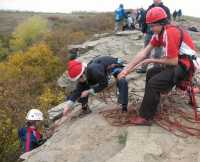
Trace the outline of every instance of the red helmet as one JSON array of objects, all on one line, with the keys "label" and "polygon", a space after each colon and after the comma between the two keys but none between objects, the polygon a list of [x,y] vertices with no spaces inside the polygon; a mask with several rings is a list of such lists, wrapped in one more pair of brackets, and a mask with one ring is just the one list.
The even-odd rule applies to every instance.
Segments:
[{"label": "red helmet", "polygon": [[148,24],[152,24],[157,22],[161,20],[167,19],[167,15],[165,11],[160,7],[155,7],[151,8],[147,13],[146,18],[146,23]]},{"label": "red helmet", "polygon": [[81,63],[80,61],[76,60],[72,60],[67,63],[67,67],[68,71],[67,70],[67,75],[71,81],[75,81],[80,78],[83,73],[85,69],[86,65],[85,63]]}]

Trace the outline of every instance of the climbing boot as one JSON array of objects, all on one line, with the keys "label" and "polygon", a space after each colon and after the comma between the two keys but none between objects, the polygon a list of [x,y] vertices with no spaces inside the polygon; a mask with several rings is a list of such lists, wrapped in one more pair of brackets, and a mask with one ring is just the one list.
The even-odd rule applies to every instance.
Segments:
[{"label": "climbing boot", "polygon": [[91,113],[92,113],[92,112],[88,105],[83,105],[82,107],[82,111],[80,112],[79,117],[81,118]]}]

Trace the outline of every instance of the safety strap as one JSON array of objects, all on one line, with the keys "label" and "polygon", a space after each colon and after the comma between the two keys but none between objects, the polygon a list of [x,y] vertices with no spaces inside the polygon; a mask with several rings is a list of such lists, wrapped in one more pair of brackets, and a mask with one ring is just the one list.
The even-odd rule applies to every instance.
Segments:
[{"label": "safety strap", "polygon": [[[196,56],[195,55],[189,56],[191,55],[185,55],[187,54],[183,55],[179,55],[179,58],[188,58],[190,62],[191,65],[193,66],[193,60],[197,59],[196,58]],[[184,37],[183,29],[181,29],[178,25],[177,28],[180,32],[180,37],[179,48],[180,50]],[[192,67],[191,66],[190,70],[193,74],[194,71],[194,67]]]},{"label": "safety strap", "polygon": [[31,128],[27,128],[26,139],[25,152],[29,152],[30,151],[30,147],[31,137],[32,129]]},{"label": "safety strap", "polygon": [[184,34],[182,29],[178,26],[177,27],[177,28],[180,32],[180,36],[179,49],[181,48],[181,45],[183,41],[183,38]]},{"label": "safety strap", "polygon": [[[180,55],[180,53],[178,57],[179,59],[179,64],[181,68],[183,71],[187,71],[189,72],[188,79],[189,80],[191,80],[194,72],[195,71],[193,63],[193,59],[195,58],[192,58],[197,56],[193,55],[195,56],[190,56],[186,54]],[[182,28],[178,26],[172,25],[168,27],[173,27],[179,30],[180,35],[179,46],[179,50],[180,50],[184,37],[184,32]],[[190,63],[190,67],[188,67],[180,60],[184,60],[182,59],[188,59]]]}]

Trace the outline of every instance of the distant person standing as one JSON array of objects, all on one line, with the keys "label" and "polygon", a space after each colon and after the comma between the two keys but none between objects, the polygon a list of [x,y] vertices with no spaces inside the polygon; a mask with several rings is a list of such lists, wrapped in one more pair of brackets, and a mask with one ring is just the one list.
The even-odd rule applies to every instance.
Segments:
[{"label": "distant person standing", "polygon": [[131,11],[127,11],[129,12],[126,12],[125,25],[123,27],[123,31],[126,30],[134,30],[135,28],[134,19],[131,13]]},{"label": "distant person standing", "polygon": [[178,19],[178,21],[180,21],[182,16],[182,10],[180,8],[177,13]]},{"label": "distant person standing", "polygon": [[173,16],[173,20],[176,21],[177,13],[177,11],[175,10],[172,15]]},{"label": "distant person standing", "polygon": [[129,30],[134,30],[135,29],[134,18],[132,16],[131,12],[128,12],[127,15],[127,22]]},{"label": "distant person standing", "polygon": [[[144,40],[144,47],[146,47],[149,43],[152,37],[153,33],[149,25],[146,24],[146,19],[147,18],[145,18],[144,23],[142,27],[142,31],[145,35]],[[170,20],[171,20],[171,16],[169,8],[164,5],[161,0],[153,0],[153,4],[151,5],[150,5],[145,14],[145,17],[146,17],[146,13],[151,9],[155,7],[161,7],[165,11],[167,15],[167,19]],[[162,47],[157,47],[154,49],[154,53],[153,57],[156,58],[161,58],[162,56]],[[146,63],[144,66],[143,64],[141,68],[136,70],[137,73],[146,73],[148,65]],[[147,56],[148,59],[151,55],[151,54],[150,52]],[[154,64],[154,66],[158,66],[158,64]]]},{"label": "distant person standing", "polygon": [[141,8],[137,10],[137,14],[136,19],[139,25],[139,29],[142,30],[145,20],[145,10],[142,8]]},{"label": "distant person standing", "polygon": [[115,10],[115,32],[116,32],[120,31],[123,25],[124,18],[126,18],[126,16],[123,4],[118,5],[120,6]]}]

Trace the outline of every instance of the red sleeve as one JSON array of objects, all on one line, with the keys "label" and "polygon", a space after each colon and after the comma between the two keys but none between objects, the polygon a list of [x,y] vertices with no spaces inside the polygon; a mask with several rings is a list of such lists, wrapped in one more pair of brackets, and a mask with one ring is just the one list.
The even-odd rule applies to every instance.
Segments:
[{"label": "red sleeve", "polygon": [[161,45],[159,39],[158,40],[158,35],[154,34],[151,39],[150,42],[153,47],[159,47]]},{"label": "red sleeve", "polygon": [[180,32],[175,28],[170,29],[172,30],[167,30],[165,34],[167,34],[164,37],[165,46],[165,50],[167,58],[174,58],[178,57],[179,53],[180,37]]}]

